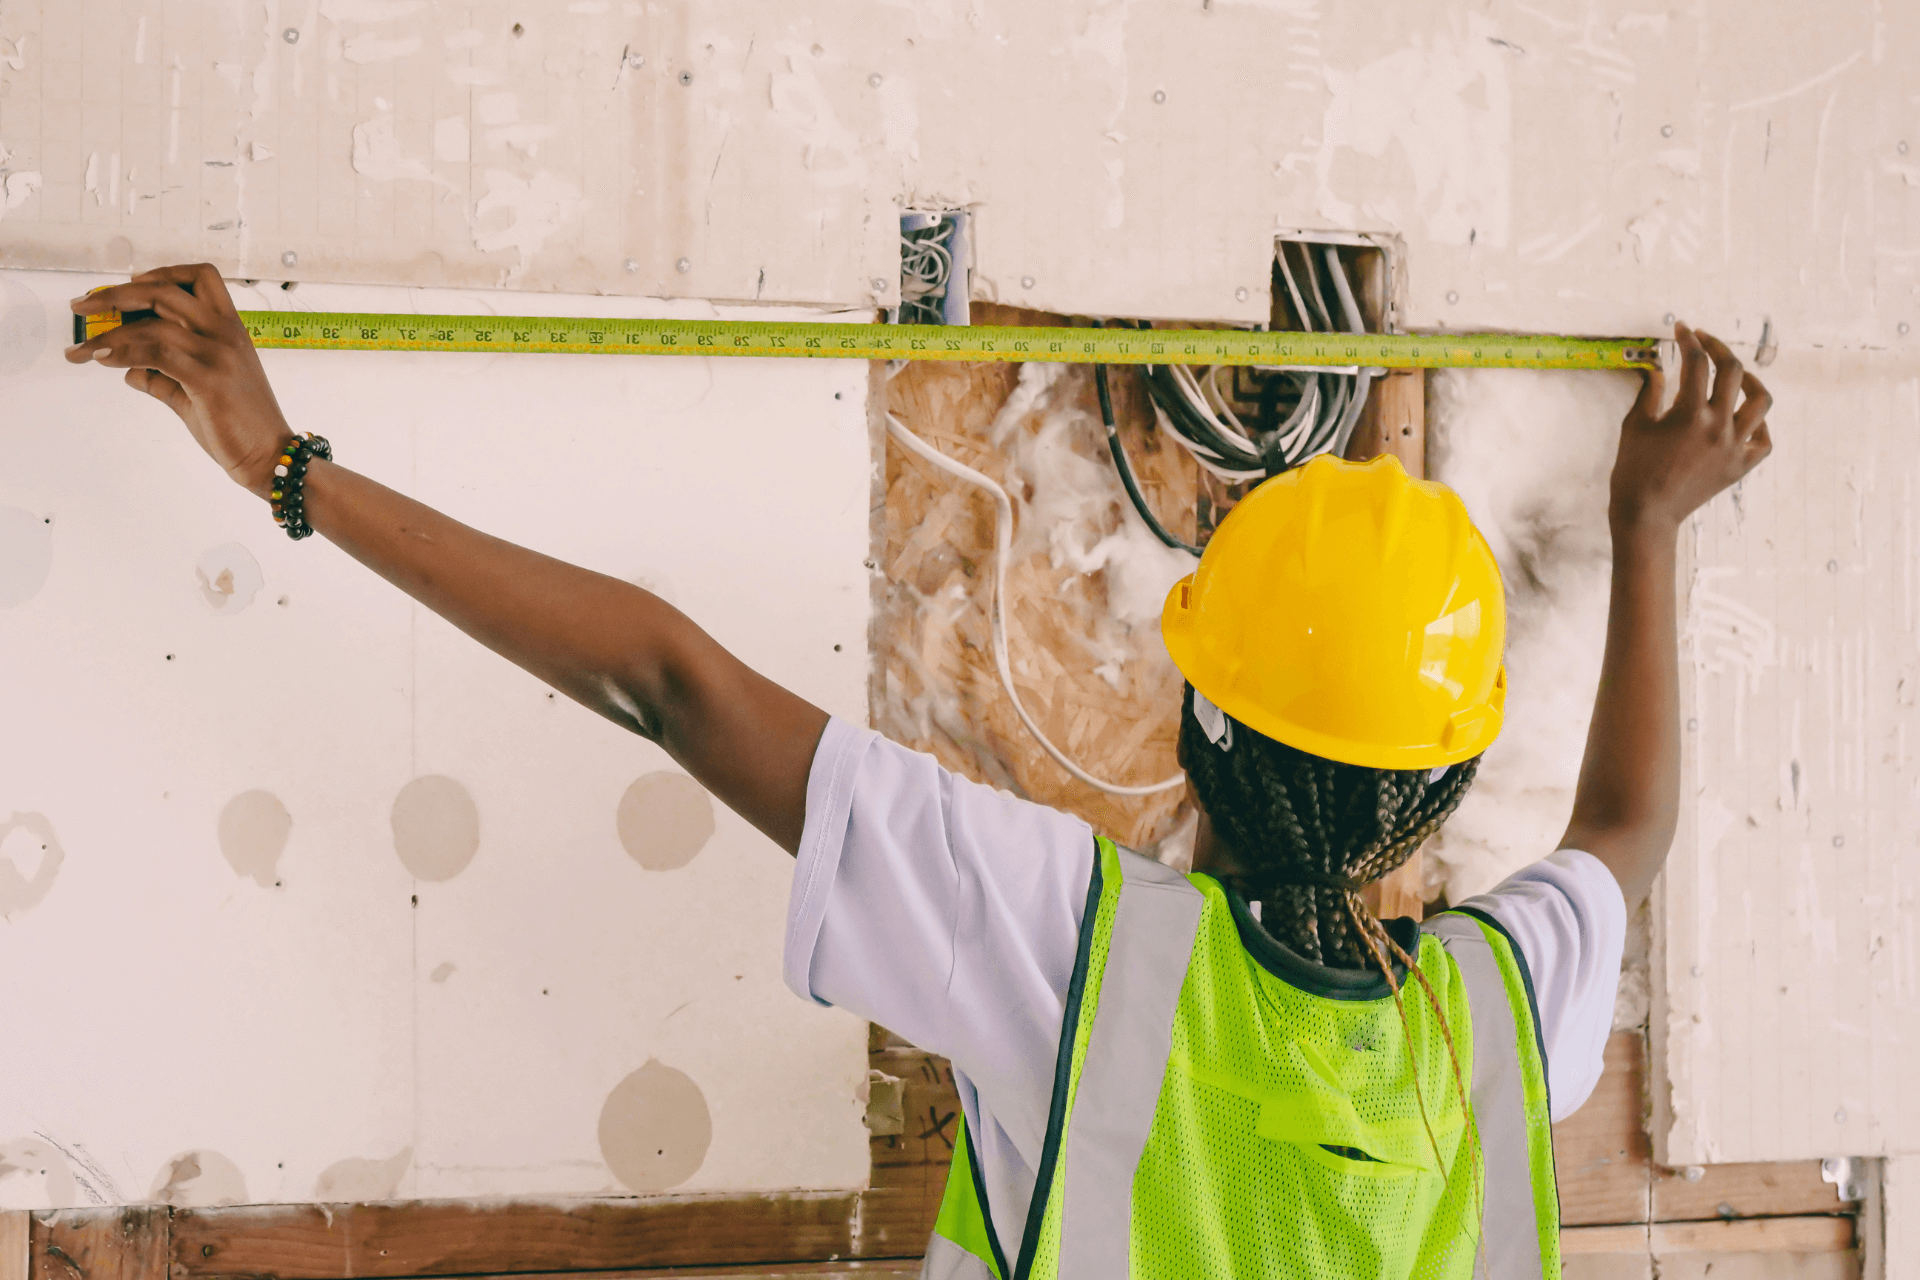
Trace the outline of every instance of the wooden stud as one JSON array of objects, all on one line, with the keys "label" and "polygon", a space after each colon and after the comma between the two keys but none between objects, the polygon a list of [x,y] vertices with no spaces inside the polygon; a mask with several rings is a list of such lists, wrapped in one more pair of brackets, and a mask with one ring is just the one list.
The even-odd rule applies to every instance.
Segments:
[{"label": "wooden stud", "polygon": [[33,1214],[30,1225],[30,1280],[167,1280],[167,1260],[171,1210],[162,1204],[121,1207],[59,1210]]},{"label": "wooden stud", "polygon": [[1571,1116],[1554,1126],[1555,1162],[1559,1180],[1563,1225],[1642,1223],[1648,1221],[1652,1173],[1645,1124],[1645,1045],[1640,1032],[1614,1032],[1605,1045],[1603,1072],[1590,1098]]},{"label": "wooden stud", "polygon": [[[1425,372],[1418,369],[1394,373],[1375,381],[1345,455],[1348,460],[1363,461],[1388,454],[1398,458],[1410,477],[1425,477]],[[1362,892],[1367,906],[1378,918],[1424,917],[1426,900],[1423,851],[1417,849],[1406,863]]]},{"label": "wooden stud", "polygon": [[0,1280],[30,1280],[30,1214],[23,1210],[0,1211]]},{"label": "wooden stud", "polygon": [[924,1251],[925,1235],[907,1233],[919,1216],[913,1199],[885,1190],[863,1193],[681,1196],[559,1204],[474,1204],[462,1202],[249,1207],[174,1211],[168,1280],[210,1280],[214,1277],[277,1277],[281,1280],[348,1280],[359,1277],[462,1275],[823,1262],[845,1258],[913,1256]]},{"label": "wooden stud", "polygon": [[1804,1216],[1721,1221],[1568,1228],[1561,1232],[1562,1255],[1618,1254],[1657,1258],[1686,1254],[1817,1254],[1847,1252],[1854,1248],[1854,1220],[1839,1216]]}]

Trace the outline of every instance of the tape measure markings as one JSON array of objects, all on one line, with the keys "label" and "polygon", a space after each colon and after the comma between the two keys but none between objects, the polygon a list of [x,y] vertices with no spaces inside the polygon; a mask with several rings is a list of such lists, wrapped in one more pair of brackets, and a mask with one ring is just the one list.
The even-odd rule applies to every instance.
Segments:
[{"label": "tape measure markings", "polygon": [[240,313],[256,346],[263,349],[612,354],[1144,364],[1212,364],[1307,367],[1632,369],[1658,364],[1656,340],[1500,335],[1367,335],[1231,330],[1140,330],[1087,328],[900,326],[836,323],[423,315],[253,311]]}]

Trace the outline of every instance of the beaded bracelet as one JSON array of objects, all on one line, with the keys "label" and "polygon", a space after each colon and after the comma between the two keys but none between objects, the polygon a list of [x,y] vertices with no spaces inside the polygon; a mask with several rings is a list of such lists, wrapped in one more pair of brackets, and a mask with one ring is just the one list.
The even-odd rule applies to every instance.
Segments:
[{"label": "beaded bracelet", "polygon": [[273,488],[269,495],[274,521],[284,527],[290,539],[299,540],[314,532],[304,515],[303,480],[311,459],[315,457],[330,460],[333,455],[328,440],[308,432],[304,437],[296,435],[275,460]]}]

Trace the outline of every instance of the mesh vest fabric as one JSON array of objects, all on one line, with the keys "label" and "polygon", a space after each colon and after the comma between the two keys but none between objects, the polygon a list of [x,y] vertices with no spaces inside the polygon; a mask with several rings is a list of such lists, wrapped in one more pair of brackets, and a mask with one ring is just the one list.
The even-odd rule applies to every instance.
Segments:
[{"label": "mesh vest fabric", "polygon": [[[1419,983],[1409,975],[1402,991],[1405,1025],[1392,999],[1337,999],[1307,993],[1268,972],[1246,951],[1224,890],[1207,875],[1186,878],[1202,900],[1151,1122],[1131,1183],[1127,1259],[1133,1280],[1219,1276],[1405,1277],[1434,1280],[1474,1276],[1484,1188],[1476,1127],[1462,1106],[1459,1081],[1474,1080],[1472,1011],[1461,973],[1437,937],[1422,935],[1416,960],[1451,1030],[1454,1053]],[[1077,1171],[1058,1158],[1072,1119],[1100,1002],[1122,886],[1121,852],[1102,840],[1094,899],[1083,927],[1081,966],[1063,1031],[1061,1074],[1035,1208],[1012,1280],[1058,1276],[1065,1186]],[[1540,1275],[1558,1277],[1558,1208],[1553,1182],[1544,1075],[1525,978],[1504,938],[1482,925],[1506,989],[1492,994],[1512,1008],[1521,1076],[1526,1083],[1527,1164],[1536,1221],[1491,1223],[1490,1230],[1540,1232]],[[948,1201],[979,1195],[978,1183],[957,1152]],[[968,1215],[943,1203],[942,1220],[961,1236]]]}]

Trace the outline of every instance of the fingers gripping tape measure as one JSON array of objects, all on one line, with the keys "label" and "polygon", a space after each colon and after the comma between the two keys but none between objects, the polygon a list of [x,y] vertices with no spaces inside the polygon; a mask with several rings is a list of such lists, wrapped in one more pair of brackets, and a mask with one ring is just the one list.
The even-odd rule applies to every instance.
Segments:
[{"label": "fingers gripping tape measure", "polygon": [[[262,349],[671,355],[1130,364],[1188,364],[1293,367],[1627,369],[1658,367],[1655,339],[1588,339],[1553,336],[1352,334],[1233,330],[938,326],[756,321],[642,320],[523,316],[475,316],[241,311],[255,346]],[[75,316],[75,341],[80,343],[153,312]]]}]

